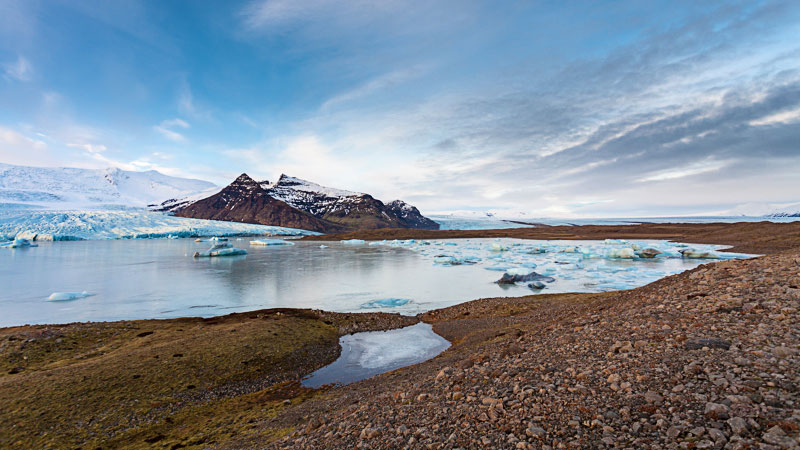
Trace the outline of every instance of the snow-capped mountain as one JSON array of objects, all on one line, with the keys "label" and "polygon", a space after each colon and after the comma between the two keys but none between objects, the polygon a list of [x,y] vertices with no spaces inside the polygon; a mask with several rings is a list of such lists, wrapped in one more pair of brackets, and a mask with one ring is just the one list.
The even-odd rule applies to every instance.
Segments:
[{"label": "snow-capped mountain", "polygon": [[256,182],[243,173],[237,180],[214,196],[191,203],[176,210],[176,216],[236,221],[306,229],[315,231],[332,232],[365,229],[392,228],[412,228],[439,229],[437,223],[421,215],[416,208],[399,200],[386,204],[367,194],[326,187],[307,181],[283,175],[274,184],[267,181]]},{"label": "snow-capped mountain", "polygon": [[328,221],[340,224],[348,228],[365,229],[390,228],[406,228],[439,229],[439,224],[421,215],[418,209],[400,200],[395,200],[386,204],[368,194],[327,187],[305,180],[283,174],[274,184],[267,181],[259,183],[269,195],[301,210]]},{"label": "snow-capped mountain", "polygon": [[177,199],[199,195],[204,198],[218,189],[214,184],[206,181],[168,176],[154,170],[141,172],[123,170],[115,168],[102,169],[52,168],[21,166],[0,164],[0,204],[21,205],[51,209],[81,209],[113,206],[142,207],[161,203],[171,199]]},{"label": "snow-capped mountain", "polygon": [[800,217],[800,203],[778,203],[752,202],[739,205],[732,209],[719,213],[719,215],[734,216],[766,217],[767,218],[792,217]]},{"label": "snow-capped mountain", "polygon": [[199,219],[207,219],[287,227],[322,232],[343,231],[342,227],[318,218],[304,211],[295,208],[278,199],[272,197],[254,180],[246,174],[242,174],[236,180],[216,194],[175,210],[175,216]]}]

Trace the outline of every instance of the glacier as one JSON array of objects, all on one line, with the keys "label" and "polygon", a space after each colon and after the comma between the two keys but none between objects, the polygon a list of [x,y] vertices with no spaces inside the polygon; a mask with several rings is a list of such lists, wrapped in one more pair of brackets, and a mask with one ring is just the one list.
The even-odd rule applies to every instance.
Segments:
[{"label": "glacier", "polygon": [[77,240],[133,239],[180,237],[221,236],[265,236],[276,235],[299,236],[319,234],[311,231],[281,227],[176,217],[163,213],[139,209],[62,211],[15,209],[0,209],[0,241],[22,238],[31,240],[50,241]]},{"label": "glacier", "polygon": [[96,169],[67,168],[63,167],[36,167],[12,165],[0,163],[0,204],[20,206],[24,205],[47,209],[68,209],[72,210],[113,206],[134,207],[143,207],[160,204],[165,201],[200,195],[208,197],[220,189],[214,184],[206,181],[168,176],[156,171],[127,171],[116,168]]}]

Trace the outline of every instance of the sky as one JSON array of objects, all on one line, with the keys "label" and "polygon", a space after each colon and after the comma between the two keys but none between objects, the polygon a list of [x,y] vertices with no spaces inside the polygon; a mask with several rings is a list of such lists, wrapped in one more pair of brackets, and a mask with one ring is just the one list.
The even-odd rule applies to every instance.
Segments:
[{"label": "sky", "polygon": [[339,188],[367,192],[384,201],[401,198],[429,213],[452,211],[522,212],[537,217],[631,217],[712,214],[754,202],[800,202],[800,1],[570,1],[379,0],[114,1],[0,0],[0,162],[23,165],[157,170],[170,175],[204,179],[224,186],[243,171],[258,179],[274,180],[283,173]]}]

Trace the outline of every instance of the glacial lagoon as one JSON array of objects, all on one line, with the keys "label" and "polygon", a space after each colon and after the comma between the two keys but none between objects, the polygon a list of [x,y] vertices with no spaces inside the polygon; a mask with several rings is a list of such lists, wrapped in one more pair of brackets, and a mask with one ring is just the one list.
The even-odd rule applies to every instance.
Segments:
[{"label": "glacial lagoon", "polygon": [[[54,242],[38,242],[38,248],[0,249],[0,326],[93,321],[209,316],[274,307],[313,308],[342,312],[365,311],[391,311],[410,315],[479,298],[566,292],[596,292],[636,287],[714,260],[681,258],[679,251],[689,246],[662,241],[609,242],[597,241],[537,241],[506,239],[481,239],[375,242],[333,242],[291,241],[291,245],[249,245],[254,238],[231,238],[230,243],[249,252],[243,257],[192,258],[193,252],[207,250],[211,243],[185,239],[101,240]],[[533,271],[555,279],[542,289],[531,289],[524,283],[503,286],[495,283],[505,272],[523,274]],[[609,257],[615,250],[632,246],[657,248],[664,253],[652,259],[624,259]],[[52,293],[87,293],[69,301],[48,301]],[[720,246],[692,245],[697,251],[714,252]],[[749,255],[717,254],[723,258],[745,257]]]}]

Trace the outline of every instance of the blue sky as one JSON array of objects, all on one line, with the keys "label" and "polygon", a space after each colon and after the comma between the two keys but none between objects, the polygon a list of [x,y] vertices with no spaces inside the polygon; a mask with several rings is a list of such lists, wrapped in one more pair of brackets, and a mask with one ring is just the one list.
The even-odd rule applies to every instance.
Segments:
[{"label": "blue sky", "polygon": [[800,202],[800,2],[701,2],[413,1],[253,0],[237,2],[185,1],[70,1],[0,0],[0,162],[38,166],[117,167],[207,179],[223,185],[242,172],[268,180],[285,173],[341,188],[369,192],[382,199],[403,198],[427,212],[458,210],[512,210],[547,216],[633,216],[711,213],[749,202]]}]

